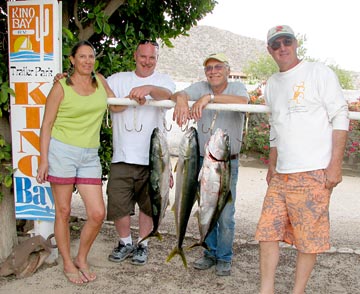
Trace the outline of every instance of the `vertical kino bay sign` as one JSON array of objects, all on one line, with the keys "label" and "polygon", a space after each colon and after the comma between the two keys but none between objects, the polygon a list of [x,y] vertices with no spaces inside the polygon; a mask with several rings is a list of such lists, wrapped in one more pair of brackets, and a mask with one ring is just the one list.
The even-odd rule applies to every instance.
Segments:
[{"label": "vertical kino bay sign", "polygon": [[39,162],[40,143],[39,138],[41,124],[47,95],[51,89],[54,75],[61,71],[61,41],[60,37],[61,19],[61,7],[57,0],[39,1],[15,1],[7,3],[8,10],[9,46],[9,74],[10,86],[15,92],[15,96],[11,97],[11,122],[13,166],[16,170],[14,174],[14,190],[16,218],[21,219],[43,220],[54,221],[55,209],[51,189],[48,184],[39,185],[35,179]]}]

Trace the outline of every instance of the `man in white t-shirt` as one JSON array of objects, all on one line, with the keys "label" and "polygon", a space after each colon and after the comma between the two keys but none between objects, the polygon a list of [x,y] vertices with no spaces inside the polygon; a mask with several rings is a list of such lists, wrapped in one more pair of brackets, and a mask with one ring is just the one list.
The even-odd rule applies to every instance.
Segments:
[{"label": "man in white t-shirt", "polygon": [[134,244],[132,239],[130,226],[132,213],[133,215],[136,203],[139,207],[139,241],[150,233],[152,229],[152,213],[150,200],[147,192],[149,176],[149,158],[150,140],[153,129],[157,127],[163,129],[165,114],[161,108],[143,105],[147,99],[163,100],[169,99],[176,86],[169,76],[155,72],[155,68],[157,63],[159,46],[155,41],[143,40],[139,44],[134,54],[136,68],[134,72],[122,72],[114,74],[106,80],[117,97],[133,99],[138,102],[141,106],[110,106],[113,129],[113,154],[107,190],[108,198],[107,219],[114,221],[116,230],[119,236],[118,244],[109,256],[109,261],[120,262],[132,256],[132,263],[136,265],[143,265],[147,262],[148,251],[147,240]]},{"label": "man in white t-shirt", "polygon": [[257,228],[255,239],[260,242],[260,250],[261,294],[274,293],[275,272],[279,259],[279,240],[295,246],[298,252],[296,264],[295,281],[292,293],[304,293],[308,281],[316,261],[316,255],[329,249],[329,203],[332,190],[342,179],[342,162],[347,136],[348,124],[348,108],[336,75],[332,70],[323,64],[299,59],[297,55],[298,42],[290,26],[282,25],[270,29],[267,36],[268,50],[281,71],[271,76],[267,82],[265,93],[265,100],[271,111],[270,124],[270,156],[267,177],[268,189],[265,197],[261,216]]}]

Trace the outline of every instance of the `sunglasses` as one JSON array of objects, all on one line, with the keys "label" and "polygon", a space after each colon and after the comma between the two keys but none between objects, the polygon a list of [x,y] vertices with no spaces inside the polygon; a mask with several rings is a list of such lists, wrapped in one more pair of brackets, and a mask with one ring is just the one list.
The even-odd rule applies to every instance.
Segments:
[{"label": "sunglasses", "polygon": [[204,67],[204,70],[207,74],[207,72],[211,72],[213,70],[217,71],[221,71],[223,68],[228,67],[224,64],[217,64],[213,66],[211,65],[209,65]]},{"label": "sunglasses", "polygon": [[141,40],[138,45],[150,44],[158,48],[159,48],[159,44],[155,41],[147,39],[143,39],[145,40]]},{"label": "sunglasses", "polygon": [[292,46],[292,45],[294,41],[294,39],[292,38],[286,38],[281,41],[275,41],[270,45],[271,49],[275,51],[279,49],[281,47],[281,43],[282,44],[287,47]]}]

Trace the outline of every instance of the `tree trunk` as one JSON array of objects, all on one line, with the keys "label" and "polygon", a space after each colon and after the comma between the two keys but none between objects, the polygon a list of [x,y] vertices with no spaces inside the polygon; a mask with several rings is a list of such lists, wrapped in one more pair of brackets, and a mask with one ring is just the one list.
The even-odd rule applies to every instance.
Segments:
[{"label": "tree trunk", "polygon": [[[1,226],[0,235],[0,262],[4,261],[10,254],[14,246],[17,245],[16,223],[15,214],[15,209],[14,196],[10,188],[7,188],[3,185],[1,185],[1,191],[3,194],[3,198],[0,204],[0,228]],[[1,167],[1,172],[3,171],[3,167]]]},{"label": "tree trunk", "polygon": [[[11,252],[13,247],[18,243],[16,231],[15,206],[14,197],[12,191],[11,193],[11,188],[7,188],[3,185],[0,185],[0,190],[3,194],[3,198],[0,204],[0,263],[4,260],[9,256]],[[7,142],[11,142],[10,127],[9,123],[7,118],[1,117],[0,120],[0,132],[4,137]],[[4,167],[7,165],[11,165],[11,163],[2,163],[0,167],[0,173],[4,173]]]}]

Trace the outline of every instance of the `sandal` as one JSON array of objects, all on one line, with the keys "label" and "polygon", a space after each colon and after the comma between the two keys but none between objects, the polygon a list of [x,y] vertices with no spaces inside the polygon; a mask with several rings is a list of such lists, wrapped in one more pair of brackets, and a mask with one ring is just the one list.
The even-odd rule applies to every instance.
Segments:
[{"label": "sandal", "polygon": [[89,267],[84,268],[80,268],[78,267],[80,273],[90,282],[91,282],[97,279],[96,273],[91,271]]},{"label": "sandal", "polygon": [[87,281],[84,281],[82,277],[83,275],[86,279],[87,277],[80,271],[79,271],[75,273],[67,272],[63,271],[64,274],[68,281],[73,284],[80,285],[87,283]]},{"label": "sandal", "polygon": [[79,271],[85,278],[88,282],[90,282],[94,281],[97,277],[96,273],[92,271],[88,265],[86,265],[82,267],[77,263],[76,259],[74,259],[73,262],[75,266]]}]

